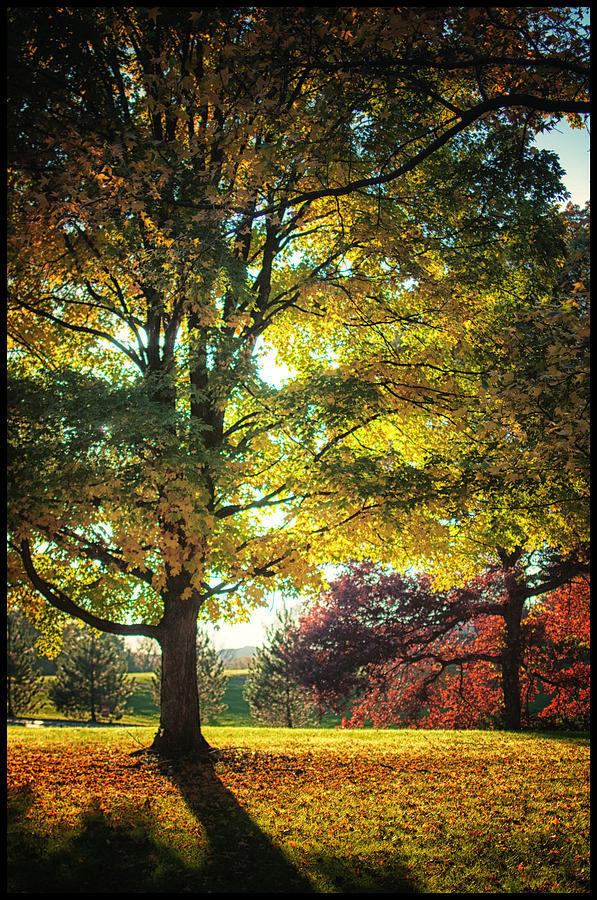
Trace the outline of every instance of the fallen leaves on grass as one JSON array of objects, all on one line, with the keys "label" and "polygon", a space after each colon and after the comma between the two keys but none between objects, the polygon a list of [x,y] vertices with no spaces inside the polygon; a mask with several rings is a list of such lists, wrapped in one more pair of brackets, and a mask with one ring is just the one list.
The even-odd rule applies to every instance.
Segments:
[{"label": "fallen leaves on grass", "polygon": [[[280,847],[296,871],[306,873],[317,892],[387,890],[399,883],[424,892],[455,891],[458,873],[468,873],[469,890],[510,891],[529,885],[566,884],[568,893],[578,891],[586,881],[588,858],[584,831],[588,821],[588,749],[556,742],[498,740],[480,754],[447,752],[441,744],[411,753],[385,751],[358,753],[348,740],[340,752],[271,752],[248,747],[219,749],[213,768],[187,759],[169,763],[152,756],[131,757],[125,748],[97,744],[39,747],[33,743],[13,744],[9,753],[8,777],[9,797],[23,799],[24,816],[38,835],[78,828],[91,807],[114,826],[133,828],[141,819],[146,832],[197,869],[204,861],[219,855],[222,869],[230,868],[226,860],[270,853],[272,869],[281,864],[269,850]],[[223,889],[218,880],[209,889]]]}]

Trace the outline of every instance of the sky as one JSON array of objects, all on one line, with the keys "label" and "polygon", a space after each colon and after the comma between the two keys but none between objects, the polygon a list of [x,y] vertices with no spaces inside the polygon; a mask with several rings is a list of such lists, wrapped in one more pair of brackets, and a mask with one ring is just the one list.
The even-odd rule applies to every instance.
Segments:
[{"label": "sky", "polygon": [[[589,199],[590,163],[589,149],[590,137],[588,130],[571,129],[563,119],[552,131],[537,137],[536,144],[539,149],[550,149],[557,153],[565,173],[563,181],[571,195],[570,200],[581,206]],[[223,624],[218,627],[211,625],[204,626],[210,635],[217,650],[241,648],[247,646],[260,646],[266,641],[268,628],[274,624],[277,614],[288,601],[278,591],[268,598],[267,605],[256,610],[247,623],[232,625]]]},{"label": "sky", "polygon": [[552,131],[537,136],[535,143],[538,148],[552,150],[559,155],[562,167],[565,171],[563,181],[571,195],[570,200],[582,207],[589,198],[590,170],[590,136],[587,130],[572,129],[563,119]]}]

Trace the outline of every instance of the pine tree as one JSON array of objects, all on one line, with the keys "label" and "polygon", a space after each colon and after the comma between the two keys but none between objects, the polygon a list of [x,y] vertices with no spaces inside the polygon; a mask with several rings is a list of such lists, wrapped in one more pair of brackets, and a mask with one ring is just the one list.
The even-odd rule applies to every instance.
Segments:
[{"label": "pine tree", "polygon": [[160,650],[159,645],[155,640],[145,637],[136,640],[134,646],[127,646],[126,650],[127,660],[127,667],[129,672],[153,672],[158,664],[160,656]]},{"label": "pine tree", "polygon": [[121,718],[132,689],[132,681],[126,674],[126,659],[122,642],[112,636],[87,627],[81,629],[73,626],[66,633],[55,682],[50,691],[51,697],[59,711],[80,714],[89,714],[91,721],[96,722],[98,715],[108,715],[112,718]]},{"label": "pine tree", "polygon": [[[226,709],[227,705],[222,702],[228,678],[225,674],[223,663],[208,635],[204,630],[198,628],[197,639],[197,681],[200,707],[202,721],[209,723],[213,718]],[[160,703],[161,671],[161,664],[156,668],[153,680],[153,693],[156,703]]]},{"label": "pine tree", "polygon": [[211,642],[206,632],[199,629],[197,639],[197,664],[199,701],[204,719],[207,723],[211,718],[226,709],[227,705],[222,702],[228,678],[225,674],[223,663],[214,646]]},{"label": "pine tree", "polygon": [[295,727],[313,723],[316,713],[316,707],[308,690],[298,685],[291,676],[288,651],[289,645],[289,630],[293,623],[292,616],[285,608],[278,616],[275,625],[267,631],[267,642],[258,649],[249,666],[249,670],[243,694],[249,705],[252,716],[260,723],[275,726]]},{"label": "pine tree", "polygon": [[42,700],[44,680],[34,646],[37,631],[18,608],[10,609],[7,615],[7,716],[12,717],[37,711]]}]

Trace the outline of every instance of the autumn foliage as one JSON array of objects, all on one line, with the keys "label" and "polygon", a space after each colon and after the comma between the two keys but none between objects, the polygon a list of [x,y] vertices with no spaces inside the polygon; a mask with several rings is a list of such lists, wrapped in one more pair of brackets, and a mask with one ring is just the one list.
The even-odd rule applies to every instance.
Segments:
[{"label": "autumn foliage", "polygon": [[[154,750],[206,752],[196,682],[197,619],[240,621],[274,589],[317,590],[322,566],[377,551],[398,569],[418,558],[453,553],[448,567],[476,571],[479,544],[567,546],[586,530],[584,318],[573,304],[563,320],[575,349],[575,371],[567,372],[570,346],[553,345],[554,317],[583,278],[560,290],[568,252],[559,202],[566,197],[556,157],[533,146],[534,136],[562,120],[579,129],[589,111],[589,34],[580,9],[540,7],[10,7],[8,13],[8,109],[9,557],[10,587],[53,651],[68,617],[113,634],[156,639],[162,651],[161,719]],[[524,430],[529,392],[541,411]],[[546,432],[558,450],[557,465],[540,439]],[[265,374],[273,355],[287,377]],[[537,351],[528,367],[525,341]]]},{"label": "autumn foliage", "polygon": [[528,641],[525,669],[526,680],[536,691],[540,685],[549,698],[549,704],[538,713],[541,720],[558,725],[589,727],[590,723],[590,584],[586,581],[580,581],[559,589],[546,597],[532,609],[527,619]]},{"label": "autumn foliage", "polygon": [[[306,610],[294,635],[294,671],[302,683],[315,687],[320,700],[338,711],[350,709],[342,723],[348,727],[371,725],[377,728],[397,725],[430,728],[461,728],[494,727],[508,720],[508,698],[503,684],[506,659],[513,657],[507,623],[511,604],[503,571],[489,571],[458,589],[434,591],[428,576],[402,576],[365,564],[351,567],[332,584],[328,592]],[[588,646],[589,588],[587,581],[577,580],[553,592],[525,604],[520,615],[520,646],[516,664],[521,715],[517,724],[546,724],[588,728],[590,715]]]}]

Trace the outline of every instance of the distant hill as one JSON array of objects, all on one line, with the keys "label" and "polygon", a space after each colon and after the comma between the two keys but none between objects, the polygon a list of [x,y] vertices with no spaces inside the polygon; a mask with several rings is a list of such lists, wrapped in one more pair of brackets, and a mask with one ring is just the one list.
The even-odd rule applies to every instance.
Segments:
[{"label": "distant hill", "polygon": [[219,651],[219,655],[225,667],[230,669],[239,668],[246,668],[249,661],[255,654],[257,648],[254,646],[246,646],[241,648],[225,649]]}]

